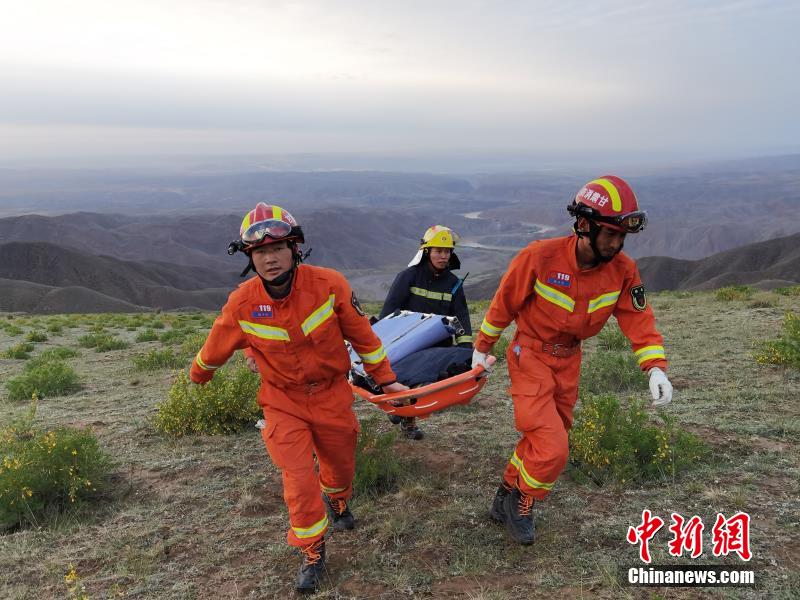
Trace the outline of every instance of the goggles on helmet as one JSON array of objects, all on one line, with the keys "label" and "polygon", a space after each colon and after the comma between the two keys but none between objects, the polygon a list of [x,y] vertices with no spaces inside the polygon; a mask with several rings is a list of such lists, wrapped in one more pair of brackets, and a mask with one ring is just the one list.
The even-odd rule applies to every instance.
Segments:
[{"label": "goggles on helmet", "polygon": [[608,217],[596,215],[590,218],[601,223],[606,223],[618,227],[627,233],[636,233],[641,231],[645,228],[647,221],[646,213],[643,211],[636,211],[625,215]]},{"label": "goggles on helmet", "polygon": [[598,223],[612,225],[627,233],[636,233],[642,231],[645,227],[647,223],[647,216],[645,211],[635,211],[622,215],[606,216],[602,215],[596,210],[582,203],[573,204],[567,207],[569,213],[576,217],[583,217]]},{"label": "goggles on helmet", "polygon": [[251,226],[242,234],[241,239],[244,244],[250,245],[259,243],[263,241],[268,237],[275,240],[280,240],[289,236],[292,230],[292,226],[285,221],[274,219],[269,220],[261,221],[256,223]]}]

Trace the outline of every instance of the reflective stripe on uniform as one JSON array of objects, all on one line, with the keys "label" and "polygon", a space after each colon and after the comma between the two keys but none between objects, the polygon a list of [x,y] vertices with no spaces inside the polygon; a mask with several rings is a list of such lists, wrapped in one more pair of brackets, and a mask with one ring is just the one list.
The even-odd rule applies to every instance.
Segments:
[{"label": "reflective stripe on uniform", "polygon": [[334,309],[335,294],[331,294],[326,302],[315,310],[311,315],[304,320],[301,326],[303,333],[307,336],[333,315]]},{"label": "reflective stripe on uniform", "polygon": [[523,479],[528,486],[535,489],[551,490],[556,482],[547,483],[539,481],[531,476],[525,469],[522,461],[515,451],[509,463],[516,468],[522,476]]},{"label": "reflective stripe on uniform", "polygon": [[307,528],[292,526],[292,529],[296,536],[301,539],[314,537],[324,532],[327,528],[329,524],[327,515],[313,525]]},{"label": "reflective stripe on uniform", "polygon": [[386,358],[386,352],[383,345],[380,345],[375,351],[363,354],[359,352],[358,353],[364,363],[371,364],[375,364],[379,363]]},{"label": "reflective stripe on uniform", "polygon": [[481,332],[490,337],[497,337],[502,333],[503,329],[495,326],[489,322],[484,318],[484,319],[480,328]]},{"label": "reflective stripe on uniform", "polygon": [[332,494],[339,493],[344,491],[348,488],[335,488],[327,487],[321,484],[320,483],[320,487],[323,492],[329,495]]},{"label": "reflective stripe on uniform", "polygon": [[614,305],[617,301],[621,291],[616,291],[614,292],[610,292],[597,297],[590,300],[588,306],[588,313],[591,313],[603,308]]},{"label": "reflective stripe on uniform", "polygon": [[638,364],[640,365],[649,360],[656,359],[666,359],[665,354],[664,347],[659,345],[650,345],[652,346],[647,346],[635,351],[635,356],[636,354]]},{"label": "reflective stripe on uniform", "polygon": [[574,312],[575,304],[574,300],[567,295],[543,283],[537,278],[535,283],[534,290],[544,299],[570,312]]},{"label": "reflective stripe on uniform", "polygon": [[469,335],[463,335],[465,336],[460,336],[456,337],[455,342],[456,344],[469,343],[473,342],[473,336]]},{"label": "reflective stripe on uniform", "polygon": [[196,358],[196,362],[198,366],[202,369],[206,371],[212,371],[217,369],[222,365],[210,365],[206,363],[202,360],[200,351],[197,352]]},{"label": "reflective stripe on uniform", "polygon": [[412,294],[430,299],[440,301],[452,301],[452,294],[444,292],[437,292],[431,291],[421,288],[415,287],[411,287],[409,290],[411,294]]},{"label": "reflective stripe on uniform", "polygon": [[263,339],[283,341],[288,341],[290,340],[288,331],[284,329],[240,320],[239,324],[242,330],[246,333],[257,337]]}]

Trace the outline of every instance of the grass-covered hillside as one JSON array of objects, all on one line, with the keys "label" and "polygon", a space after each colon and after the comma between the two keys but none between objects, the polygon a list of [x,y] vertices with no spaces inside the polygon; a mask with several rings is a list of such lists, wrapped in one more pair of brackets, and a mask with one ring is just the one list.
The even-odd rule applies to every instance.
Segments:
[{"label": "grass-covered hillside", "polygon": [[[741,288],[724,293],[660,293],[651,299],[665,338],[675,396],[673,403],[660,413],[636,403],[649,397],[646,380],[638,376],[622,340],[613,327],[585,345],[583,403],[576,411],[575,464],[570,465],[547,500],[534,507],[538,535],[534,546],[520,547],[486,513],[516,439],[505,363],[500,361],[481,395],[471,405],[436,414],[421,424],[427,436],[421,442],[393,437],[393,428],[378,409],[359,401],[355,406],[363,428],[356,496],[352,502],[357,529],[332,535],[328,544],[328,576],[318,598],[525,598],[529,597],[674,598],[716,597],[797,598],[800,591],[800,329],[791,314],[800,313],[800,297],[790,290],[755,292]],[[183,384],[181,377],[214,317],[210,313],[34,316],[0,313],[0,598],[291,598],[298,558],[284,542],[287,523],[280,476],[265,452],[248,396],[253,388],[238,363],[229,367],[227,379],[203,397]],[[730,564],[756,569],[758,588],[631,588],[622,586],[619,568],[638,564],[638,548],[626,542],[627,527],[638,524],[645,507],[668,522],[651,543],[654,564]],[[717,512],[730,516],[739,511],[750,513],[752,562],[744,564],[736,556],[714,558],[709,534]],[[704,518],[704,555],[696,561],[667,555],[667,528],[671,512]],[[612,443],[592,436],[613,406],[627,416]],[[220,435],[196,434],[213,421],[223,422]],[[473,304],[473,325],[480,323],[487,303]],[[211,406],[226,394],[230,404]]]}]

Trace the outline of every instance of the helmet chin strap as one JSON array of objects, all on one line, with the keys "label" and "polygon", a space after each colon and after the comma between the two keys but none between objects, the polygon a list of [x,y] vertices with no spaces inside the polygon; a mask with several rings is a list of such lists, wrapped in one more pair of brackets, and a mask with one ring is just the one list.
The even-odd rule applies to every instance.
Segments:
[{"label": "helmet chin strap", "polygon": [[[607,257],[601,254],[597,246],[597,238],[602,228],[602,226],[590,219],[586,219],[589,224],[589,230],[588,235],[590,247],[592,250],[595,260],[598,264],[607,263],[614,259],[617,254],[623,249],[624,243],[620,245],[619,249],[611,256]],[[577,220],[574,226],[574,230],[579,238],[585,237],[588,233],[580,231],[579,232]]]}]

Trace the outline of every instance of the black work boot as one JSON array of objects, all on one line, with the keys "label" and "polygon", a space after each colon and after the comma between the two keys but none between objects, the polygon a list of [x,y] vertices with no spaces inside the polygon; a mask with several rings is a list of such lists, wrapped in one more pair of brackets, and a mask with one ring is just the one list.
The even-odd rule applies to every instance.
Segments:
[{"label": "black work boot", "polygon": [[393,424],[396,425],[401,423],[403,419],[403,417],[397,415],[391,414],[389,414],[388,417],[389,421]]},{"label": "black work boot", "polygon": [[323,497],[333,529],[337,531],[350,530],[354,529],[354,518],[345,499],[334,499],[323,493]]},{"label": "black work boot", "polygon": [[497,523],[505,523],[505,509],[504,504],[506,496],[510,494],[513,489],[508,487],[504,483],[499,486],[493,501],[490,511],[490,518]]},{"label": "black work boot", "polygon": [[532,512],[534,501],[533,497],[521,493],[517,488],[506,495],[503,501],[503,515],[505,523],[514,540],[524,545],[530,545],[534,542],[535,527]]},{"label": "black work boot", "polygon": [[416,425],[416,419],[413,417],[402,418],[401,426],[401,430],[406,437],[412,440],[422,440],[425,434]]},{"label": "black work boot", "polygon": [[296,587],[297,591],[303,593],[312,593],[318,589],[325,569],[325,541],[323,537],[320,540],[300,548],[303,558],[300,568],[298,572]]}]

